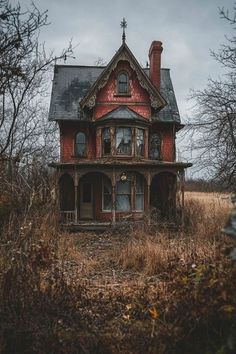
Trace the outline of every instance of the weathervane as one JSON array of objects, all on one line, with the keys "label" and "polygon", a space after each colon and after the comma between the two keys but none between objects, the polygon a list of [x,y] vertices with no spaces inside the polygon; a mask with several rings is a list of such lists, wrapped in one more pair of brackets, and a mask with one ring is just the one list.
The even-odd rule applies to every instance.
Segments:
[{"label": "weathervane", "polygon": [[126,37],[125,32],[125,28],[127,28],[127,23],[124,17],[120,24],[121,28],[123,28],[123,33],[122,38],[123,44],[125,41]]}]

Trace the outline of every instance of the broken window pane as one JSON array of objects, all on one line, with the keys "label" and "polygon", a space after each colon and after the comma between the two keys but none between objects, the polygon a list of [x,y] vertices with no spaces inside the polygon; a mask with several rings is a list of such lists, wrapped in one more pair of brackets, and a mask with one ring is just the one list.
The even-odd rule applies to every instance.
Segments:
[{"label": "broken window pane", "polygon": [[118,93],[125,94],[123,93],[128,93],[128,75],[125,73],[121,73],[120,75],[119,73],[118,80]]},{"label": "broken window pane", "polygon": [[137,128],[136,133],[136,155],[140,156],[144,156],[144,130],[142,129]]},{"label": "broken window pane", "polygon": [[161,139],[159,134],[155,133],[151,135],[150,142],[150,157],[154,159],[159,159],[161,156]]},{"label": "broken window pane", "polygon": [[116,131],[116,154],[127,155],[131,155],[132,149],[132,142],[131,144],[132,139],[131,128],[117,128]]},{"label": "broken window pane", "polygon": [[130,181],[126,181],[124,182],[120,181],[118,182],[117,183],[117,187],[116,191],[117,193],[117,200],[116,198],[117,204],[117,211],[127,211],[131,210],[131,183]]},{"label": "broken window pane", "polygon": [[111,152],[111,139],[110,128],[105,128],[104,130],[103,128],[102,135],[102,139],[103,151],[103,155],[109,155]]},{"label": "broken window pane", "polygon": [[110,180],[108,178],[104,177],[103,180],[103,210],[106,211],[111,211],[112,207],[112,188]]},{"label": "broken window pane", "polygon": [[78,156],[82,157],[86,156],[86,137],[84,133],[83,132],[79,132],[76,136],[75,143],[75,154]]}]

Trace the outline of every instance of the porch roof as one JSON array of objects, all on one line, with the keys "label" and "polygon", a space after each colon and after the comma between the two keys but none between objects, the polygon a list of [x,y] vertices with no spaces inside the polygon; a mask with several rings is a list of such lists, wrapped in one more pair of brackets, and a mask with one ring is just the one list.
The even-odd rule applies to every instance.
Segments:
[{"label": "porch roof", "polygon": [[95,159],[91,160],[85,159],[81,159],[80,161],[66,162],[54,162],[49,164],[50,167],[59,168],[69,168],[90,167],[94,167],[98,166],[100,167],[104,166],[105,167],[110,166],[114,167],[119,166],[119,167],[126,166],[132,167],[133,166],[138,167],[136,166],[145,167],[150,167],[154,166],[159,167],[178,168],[182,169],[184,168],[191,167],[193,163],[183,162],[171,162],[156,160],[145,159],[141,159],[133,160],[135,159],[125,160],[110,158],[101,158],[99,159]]}]

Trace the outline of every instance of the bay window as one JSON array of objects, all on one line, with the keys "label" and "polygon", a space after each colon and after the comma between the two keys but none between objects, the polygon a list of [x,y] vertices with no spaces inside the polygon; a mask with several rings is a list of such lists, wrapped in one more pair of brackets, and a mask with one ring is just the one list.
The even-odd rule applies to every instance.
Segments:
[{"label": "bay window", "polygon": [[143,129],[137,128],[136,131],[136,155],[139,156],[144,156],[144,131]]},{"label": "bay window", "polygon": [[121,155],[131,155],[132,151],[132,135],[131,128],[122,127],[120,128],[116,128],[116,140],[115,144],[116,148],[116,154]]},{"label": "bay window", "polygon": [[102,145],[103,155],[109,155],[111,152],[111,139],[110,128],[104,128],[102,131]]}]

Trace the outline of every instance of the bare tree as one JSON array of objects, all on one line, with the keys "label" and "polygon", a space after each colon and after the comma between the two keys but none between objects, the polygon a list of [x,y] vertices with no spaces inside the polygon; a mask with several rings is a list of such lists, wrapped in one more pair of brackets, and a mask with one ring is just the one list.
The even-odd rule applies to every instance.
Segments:
[{"label": "bare tree", "polygon": [[45,118],[47,114],[44,109],[45,105],[45,94],[47,85],[50,82],[48,73],[55,60],[61,58],[68,56],[72,51],[71,44],[56,57],[53,52],[47,54],[44,47],[44,44],[40,44],[39,39],[40,29],[48,24],[47,15],[47,11],[40,12],[32,2],[30,9],[23,11],[20,4],[13,6],[6,0],[0,0],[0,156],[6,154],[9,156],[19,156],[36,153],[45,146],[45,135],[51,135],[55,130],[55,126],[48,126],[49,130],[46,133],[45,124]]},{"label": "bare tree", "polygon": [[[207,86],[204,90],[192,91],[191,98],[194,102],[193,117],[188,121],[187,129],[191,131],[192,135],[192,147],[197,153],[195,163],[201,167],[208,170],[213,178],[221,182],[223,187],[228,187],[232,188],[236,183],[236,37],[232,35],[231,39],[226,37],[226,43],[222,45],[218,52],[212,52],[212,57],[225,67],[226,73],[222,78],[217,80],[209,79]],[[236,19],[236,6],[232,18],[224,8],[220,9],[220,16],[229,22],[235,31]]]}]

